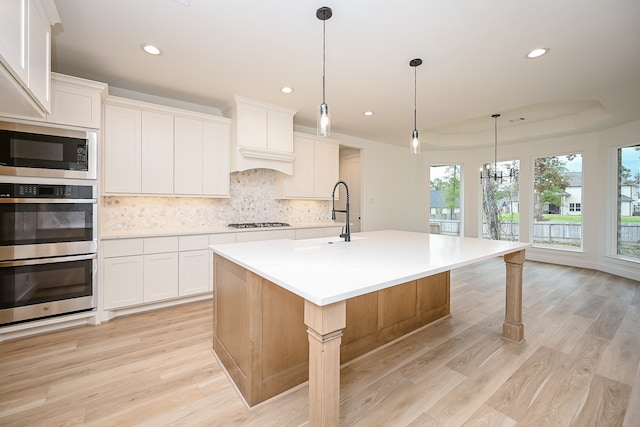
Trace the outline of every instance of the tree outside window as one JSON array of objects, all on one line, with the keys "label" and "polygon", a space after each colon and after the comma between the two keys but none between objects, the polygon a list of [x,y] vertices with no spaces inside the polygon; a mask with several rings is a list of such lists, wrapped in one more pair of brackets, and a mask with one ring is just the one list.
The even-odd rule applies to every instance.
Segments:
[{"label": "tree outside window", "polygon": [[639,192],[640,184],[640,145],[637,145],[618,149],[618,162],[617,173],[618,177],[617,216],[617,254],[621,256],[640,259],[640,196]]},{"label": "tree outside window", "polygon": [[482,175],[483,205],[483,237],[495,240],[502,240],[519,241],[519,182],[518,178],[520,166],[518,160],[494,163],[485,163]]},{"label": "tree outside window", "polygon": [[460,165],[445,165],[431,166],[430,171],[430,213],[429,220],[431,233],[454,235],[460,235],[460,220],[461,216],[460,207]]},{"label": "tree outside window", "polygon": [[535,246],[574,250],[582,247],[582,157],[579,153],[556,156],[542,157],[534,159],[534,204],[533,227],[533,242]]}]

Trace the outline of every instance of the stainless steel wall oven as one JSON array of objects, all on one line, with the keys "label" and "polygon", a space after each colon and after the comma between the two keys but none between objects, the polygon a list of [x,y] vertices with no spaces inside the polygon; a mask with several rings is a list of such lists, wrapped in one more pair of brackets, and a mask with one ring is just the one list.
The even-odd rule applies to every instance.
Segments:
[{"label": "stainless steel wall oven", "polygon": [[23,184],[19,183],[0,183],[0,325],[95,308],[95,289],[97,238],[97,202],[94,185]]}]

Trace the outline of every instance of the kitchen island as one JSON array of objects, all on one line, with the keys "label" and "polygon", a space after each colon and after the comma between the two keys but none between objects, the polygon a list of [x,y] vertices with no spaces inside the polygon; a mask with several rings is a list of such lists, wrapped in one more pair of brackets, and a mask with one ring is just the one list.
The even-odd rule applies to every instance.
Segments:
[{"label": "kitchen island", "polygon": [[[506,264],[506,310],[502,336],[517,343],[525,339],[522,321],[522,269],[525,248],[530,244],[396,231],[378,231],[354,234],[350,243],[336,237],[302,240],[278,240],[210,246],[214,253],[214,351],[249,405],[253,405],[309,379],[310,425],[337,425],[339,420],[340,364],[424,325],[449,314],[449,270],[497,256],[504,256]],[[348,341],[341,352],[341,342]]]}]

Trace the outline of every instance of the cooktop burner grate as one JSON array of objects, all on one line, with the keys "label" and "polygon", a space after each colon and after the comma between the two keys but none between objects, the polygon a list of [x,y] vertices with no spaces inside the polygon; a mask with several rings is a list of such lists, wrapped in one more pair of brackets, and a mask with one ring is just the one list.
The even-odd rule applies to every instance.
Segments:
[{"label": "cooktop burner grate", "polygon": [[252,223],[236,223],[228,224],[229,227],[238,228],[251,228],[272,227],[286,227],[291,226],[287,223],[281,222],[254,222]]}]

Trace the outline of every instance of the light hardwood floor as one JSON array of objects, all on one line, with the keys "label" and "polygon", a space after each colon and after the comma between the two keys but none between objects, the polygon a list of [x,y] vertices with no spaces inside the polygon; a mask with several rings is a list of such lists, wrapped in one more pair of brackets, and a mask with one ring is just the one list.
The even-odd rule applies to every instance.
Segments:
[{"label": "light hardwood floor", "polygon": [[[640,283],[596,271],[529,262],[525,263],[523,310],[526,342],[520,345],[500,339],[504,307],[504,263],[498,259],[451,272],[452,316],[343,366],[341,373],[341,426],[640,426]],[[82,327],[0,343],[0,426],[155,426],[176,425],[199,426],[305,426],[308,413],[306,385],[248,410],[212,355],[211,301],[206,301],[113,320],[98,326]]]}]

